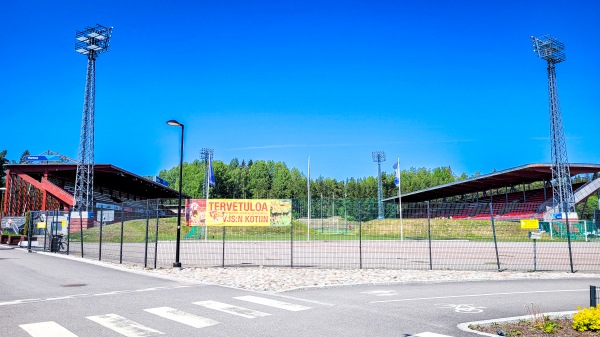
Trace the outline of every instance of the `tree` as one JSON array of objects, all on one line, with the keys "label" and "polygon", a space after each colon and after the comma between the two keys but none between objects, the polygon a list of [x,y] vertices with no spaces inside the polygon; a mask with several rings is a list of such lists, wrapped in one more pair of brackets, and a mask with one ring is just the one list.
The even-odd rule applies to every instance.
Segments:
[{"label": "tree", "polygon": [[5,184],[5,170],[4,165],[9,163],[8,159],[6,158],[7,150],[2,150],[4,151],[0,152],[0,178],[1,186],[4,186]]},{"label": "tree", "polygon": [[26,161],[26,159],[29,155],[30,157],[30,152],[27,150],[25,150],[22,154],[19,160],[19,164],[25,163]]},{"label": "tree", "polygon": [[267,163],[262,160],[258,160],[252,164],[252,166],[249,166],[248,175],[248,188],[252,198],[268,198],[271,184],[271,177],[269,176]]},{"label": "tree", "polygon": [[285,164],[281,162],[277,162],[274,167],[271,189],[270,197],[279,199],[290,198],[292,189],[291,186],[292,179],[291,178],[291,174],[289,170]]},{"label": "tree", "polygon": [[308,185],[307,179],[297,168],[293,168],[290,173],[290,193],[289,198],[307,198],[307,191]]}]

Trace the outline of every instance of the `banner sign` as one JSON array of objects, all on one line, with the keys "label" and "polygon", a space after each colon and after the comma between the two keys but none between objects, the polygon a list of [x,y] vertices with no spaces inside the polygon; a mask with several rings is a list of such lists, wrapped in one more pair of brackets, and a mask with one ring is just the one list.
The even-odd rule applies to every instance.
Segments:
[{"label": "banner sign", "polygon": [[520,222],[521,229],[539,229],[539,221],[536,219],[521,219]]},{"label": "banner sign", "polygon": [[192,199],[186,201],[186,222],[188,226],[291,226],[291,200],[267,199]]},{"label": "banner sign", "polygon": [[154,176],[154,181],[160,184],[168,187],[169,185],[169,183],[165,180],[157,176]]}]

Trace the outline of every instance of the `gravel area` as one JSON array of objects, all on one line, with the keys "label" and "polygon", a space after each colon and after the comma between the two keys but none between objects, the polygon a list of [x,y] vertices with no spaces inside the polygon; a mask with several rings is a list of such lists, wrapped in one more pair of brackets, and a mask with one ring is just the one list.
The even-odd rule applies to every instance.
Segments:
[{"label": "gravel area", "polygon": [[152,269],[134,264],[120,264],[112,262],[83,259],[79,257],[49,253],[40,253],[62,258],[75,260],[136,273],[145,274],[184,282],[219,285],[249,290],[269,292],[282,292],[306,288],[377,284],[430,283],[499,280],[546,279],[594,279],[594,282],[600,282],[600,273],[566,272],[470,271],[434,270],[399,270],[377,269],[326,269],[304,268],[274,267],[236,267],[180,268],[166,268]]},{"label": "gravel area", "polygon": [[506,271],[502,272],[486,271],[408,270],[358,269],[320,269],[298,268],[256,267],[244,267],[242,268],[196,268],[170,269],[146,269],[147,273],[173,278],[184,281],[214,284],[250,290],[270,292],[282,292],[297,289],[319,287],[373,284],[421,283],[428,282],[453,282],[497,280],[582,278],[594,278],[600,281],[600,274],[573,273],[563,272],[516,272]]}]

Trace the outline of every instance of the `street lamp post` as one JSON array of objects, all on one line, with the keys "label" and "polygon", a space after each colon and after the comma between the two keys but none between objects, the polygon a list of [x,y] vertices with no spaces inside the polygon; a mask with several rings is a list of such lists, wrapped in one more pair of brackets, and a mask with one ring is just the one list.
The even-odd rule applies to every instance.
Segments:
[{"label": "street lamp post", "polygon": [[170,120],[166,123],[171,126],[181,126],[181,144],[180,157],[179,174],[178,207],[177,227],[176,238],[176,252],[175,261],[173,264],[173,268],[181,268],[180,255],[180,247],[181,225],[181,217],[182,195],[182,169],[183,159],[184,137],[184,125],[175,120]]}]

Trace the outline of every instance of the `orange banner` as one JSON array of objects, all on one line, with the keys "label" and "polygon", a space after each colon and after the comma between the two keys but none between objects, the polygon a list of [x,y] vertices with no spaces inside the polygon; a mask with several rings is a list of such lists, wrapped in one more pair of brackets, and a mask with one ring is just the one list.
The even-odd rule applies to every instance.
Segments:
[{"label": "orange banner", "polygon": [[186,201],[186,217],[188,226],[291,226],[291,200],[267,199],[193,199]]}]

